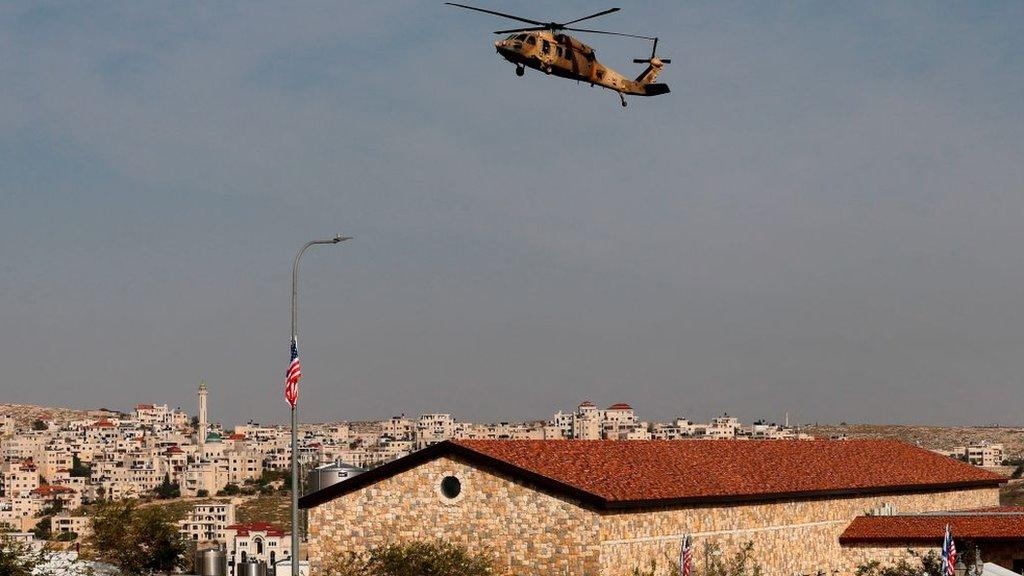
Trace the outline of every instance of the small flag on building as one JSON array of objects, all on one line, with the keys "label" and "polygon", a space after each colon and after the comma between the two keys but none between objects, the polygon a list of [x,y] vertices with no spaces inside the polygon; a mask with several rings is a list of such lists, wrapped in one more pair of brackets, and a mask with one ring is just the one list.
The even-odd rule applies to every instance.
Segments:
[{"label": "small flag on building", "polygon": [[947,524],[945,528],[945,533],[941,555],[942,559],[942,565],[944,576],[954,576],[957,557],[957,553],[950,526]]},{"label": "small flag on building", "polygon": [[299,381],[302,377],[301,366],[298,355],[296,338],[293,337],[291,341],[291,357],[289,366],[285,376],[285,388],[284,395],[287,402],[293,409],[296,407],[299,390]]},{"label": "small flag on building", "polygon": [[679,560],[679,576],[691,576],[693,561],[692,542],[692,537],[688,534],[682,538]]}]

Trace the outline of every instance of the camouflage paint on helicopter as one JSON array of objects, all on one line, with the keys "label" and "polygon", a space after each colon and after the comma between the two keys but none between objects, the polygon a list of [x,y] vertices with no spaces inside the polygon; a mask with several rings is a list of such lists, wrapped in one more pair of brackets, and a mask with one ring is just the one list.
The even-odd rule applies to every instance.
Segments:
[{"label": "camouflage paint on helicopter", "polygon": [[[544,23],[467,5],[446,3],[454,6],[514,19],[534,25],[530,27],[495,32],[499,34],[512,33],[508,37],[495,43],[496,50],[503,58],[515,64],[517,75],[522,76],[527,67],[560,77],[572,79],[607,88],[618,93],[623,107],[627,104],[624,95],[654,96],[670,92],[668,84],[655,83],[665,64],[671,60],[656,57],[657,38],[636,35],[567,27],[571,24],[620,10],[616,7],[565,23]],[[635,59],[634,63],[647,63],[647,67],[636,79],[630,79],[600,63],[593,48],[558,30],[570,30],[591,33],[647,39],[653,42],[651,57],[644,59]]]}]

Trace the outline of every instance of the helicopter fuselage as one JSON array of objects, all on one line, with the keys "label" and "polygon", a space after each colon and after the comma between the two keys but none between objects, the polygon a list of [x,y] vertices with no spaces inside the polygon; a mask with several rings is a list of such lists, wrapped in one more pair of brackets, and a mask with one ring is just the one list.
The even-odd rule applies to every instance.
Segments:
[{"label": "helicopter fuselage", "polygon": [[633,81],[599,62],[593,49],[572,36],[564,34],[555,34],[545,30],[513,34],[494,44],[499,55],[517,65],[519,74],[524,66],[554,75],[604,87],[623,94],[650,96],[668,92],[667,85],[654,83],[664,64],[654,57],[645,71]]}]

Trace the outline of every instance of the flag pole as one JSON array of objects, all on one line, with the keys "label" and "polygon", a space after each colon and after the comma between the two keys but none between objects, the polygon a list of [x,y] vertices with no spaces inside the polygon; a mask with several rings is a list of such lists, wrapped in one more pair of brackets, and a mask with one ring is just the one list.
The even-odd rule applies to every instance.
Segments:
[{"label": "flag pole", "polygon": [[[297,413],[297,393],[294,401],[289,400],[291,415],[291,490],[292,494],[291,503],[291,538],[292,576],[300,576],[300,561],[299,550],[300,546],[298,496],[299,487],[298,474],[298,451],[297,430],[298,426]],[[294,353],[297,341],[298,273],[300,260],[306,250],[314,245],[323,244],[336,244],[352,238],[339,235],[331,239],[310,241],[303,245],[294,258],[292,274],[291,325],[291,344]]]}]

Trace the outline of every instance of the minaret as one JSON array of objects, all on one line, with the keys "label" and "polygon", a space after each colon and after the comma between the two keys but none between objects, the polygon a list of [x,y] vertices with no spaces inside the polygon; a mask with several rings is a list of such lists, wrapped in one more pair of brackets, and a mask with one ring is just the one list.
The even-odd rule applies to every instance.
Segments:
[{"label": "minaret", "polygon": [[202,380],[199,386],[198,393],[198,423],[197,438],[200,454],[202,454],[206,439],[208,422],[207,415],[208,392],[205,380]]}]

